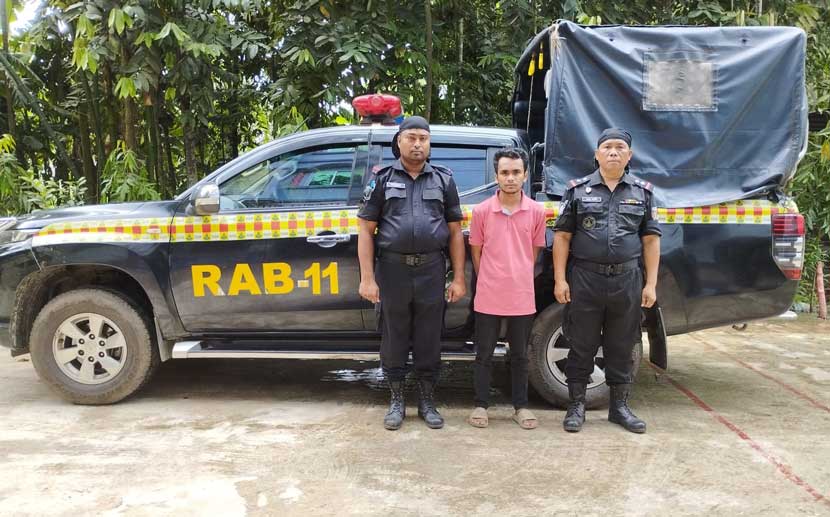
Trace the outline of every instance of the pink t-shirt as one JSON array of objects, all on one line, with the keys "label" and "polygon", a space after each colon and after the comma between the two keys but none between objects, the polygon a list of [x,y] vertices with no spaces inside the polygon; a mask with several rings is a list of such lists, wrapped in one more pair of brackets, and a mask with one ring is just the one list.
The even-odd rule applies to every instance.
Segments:
[{"label": "pink t-shirt", "polygon": [[536,312],[534,286],[534,247],[545,247],[545,207],[522,194],[521,206],[509,216],[503,209],[497,194],[478,205],[473,210],[469,239],[470,246],[483,246],[474,302],[474,310],[481,313],[506,316],[530,315]]}]

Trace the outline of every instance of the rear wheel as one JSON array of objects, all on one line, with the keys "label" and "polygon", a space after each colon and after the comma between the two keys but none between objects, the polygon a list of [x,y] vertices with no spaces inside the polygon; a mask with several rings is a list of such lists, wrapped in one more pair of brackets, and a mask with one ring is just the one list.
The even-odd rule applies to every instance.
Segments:
[{"label": "rear wheel", "polygon": [[148,381],[160,362],[158,352],[151,338],[150,325],[140,312],[124,298],[114,292],[97,289],[79,289],[59,295],[44,306],[34,322],[30,343],[32,362],[41,379],[62,397],[76,404],[108,404],[117,402],[134,393]]},{"label": "rear wheel", "polygon": [[[546,400],[557,407],[566,408],[569,402],[568,389],[564,370],[570,345],[562,333],[562,326],[564,306],[557,304],[549,307],[537,316],[531,334],[529,357],[529,381],[536,391]],[[586,408],[593,409],[608,405],[609,388],[606,383],[604,359],[600,348],[595,359],[595,363],[586,392]],[[634,374],[636,375],[642,356],[642,342],[638,342],[632,352],[634,363]]]}]

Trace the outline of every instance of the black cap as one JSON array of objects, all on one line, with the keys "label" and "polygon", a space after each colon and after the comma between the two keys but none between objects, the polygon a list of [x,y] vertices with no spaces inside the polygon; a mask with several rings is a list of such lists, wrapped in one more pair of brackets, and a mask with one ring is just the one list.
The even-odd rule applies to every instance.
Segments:
[{"label": "black cap", "polygon": [[400,124],[398,132],[394,136],[392,140],[392,151],[395,158],[400,158],[400,150],[398,144],[398,138],[401,132],[412,129],[422,129],[428,132],[430,131],[428,120],[420,116],[409,116]]},{"label": "black cap", "polygon": [[612,139],[617,139],[625,141],[628,146],[631,147],[632,138],[631,134],[627,131],[619,128],[608,128],[603,131],[598,139],[597,144],[597,149],[604,141]]},{"label": "black cap", "polygon": [[399,127],[399,132],[401,132],[410,129],[421,129],[425,130],[429,132],[430,130],[428,121],[424,118],[420,116],[410,116],[401,123]]}]

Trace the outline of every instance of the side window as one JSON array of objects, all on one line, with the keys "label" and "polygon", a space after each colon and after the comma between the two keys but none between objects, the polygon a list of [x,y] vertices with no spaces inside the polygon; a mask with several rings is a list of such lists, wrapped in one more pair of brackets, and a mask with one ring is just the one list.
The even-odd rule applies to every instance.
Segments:
[{"label": "side window", "polygon": [[221,210],[251,208],[264,208],[323,204],[328,205],[348,205],[350,198],[350,192],[355,184],[359,186],[365,168],[367,147],[363,146],[330,147],[303,149],[276,156],[255,165],[220,184]]},{"label": "side window", "polygon": [[[482,186],[487,183],[487,149],[474,147],[454,147],[435,145],[431,147],[430,163],[444,166],[452,170],[454,179],[461,193]],[[390,147],[383,147],[383,166],[395,160]]]}]

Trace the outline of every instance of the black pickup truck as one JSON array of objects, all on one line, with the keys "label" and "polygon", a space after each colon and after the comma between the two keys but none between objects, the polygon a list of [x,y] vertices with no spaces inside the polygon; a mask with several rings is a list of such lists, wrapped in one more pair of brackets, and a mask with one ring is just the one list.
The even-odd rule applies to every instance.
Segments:
[{"label": "black pickup truck", "polygon": [[[392,160],[391,141],[397,127],[377,124],[309,130],[273,141],[247,153],[212,173],[173,200],[66,208],[0,220],[0,343],[16,355],[29,353],[40,377],[65,399],[80,404],[112,404],[139,390],[162,360],[202,358],[378,359],[379,340],[374,307],[358,296],[357,208],[365,186],[377,169]],[[657,307],[644,313],[643,326],[649,336],[651,362],[667,367],[666,336],[777,315],[787,310],[795,293],[803,259],[803,219],[778,188],[767,188],[712,204],[665,205],[658,210],[663,232]],[[473,206],[495,193],[492,155],[503,146],[521,147],[537,155],[527,193],[546,205],[549,228],[558,212],[556,150],[549,120],[534,121],[534,102],[546,113],[552,98],[549,74],[525,74],[530,59],[540,62],[535,72],[551,69],[551,56],[535,49],[552,40],[551,29],[537,36],[519,63],[513,109],[516,129],[433,126],[431,161],[452,168],[468,223]],[[538,312],[532,334],[531,383],[541,396],[557,406],[568,402],[563,370],[568,345],[560,330],[562,307],[554,301],[550,249],[537,263],[536,303]],[[445,360],[471,360],[474,356],[471,288],[468,297],[446,308],[443,343]],[[589,405],[601,405],[607,396],[600,353],[589,390]],[[654,181],[659,189],[675,180],[669,177]],[[509,358],[509,343],[497,352]],[[469,262],[467,277],[475,282]],[[635,350],[638,365],[642,346]]]}]

